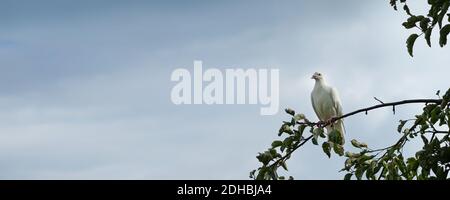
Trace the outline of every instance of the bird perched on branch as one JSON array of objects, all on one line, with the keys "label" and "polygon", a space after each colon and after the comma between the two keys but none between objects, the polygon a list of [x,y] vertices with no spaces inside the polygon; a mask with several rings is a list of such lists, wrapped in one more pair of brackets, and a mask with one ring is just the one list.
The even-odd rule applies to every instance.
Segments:
[{"label": "bird perched on branch", "polygon": [[337,130],[341,137],[341,145],[343,145],[345,141],[344,138],[345,129],[344,127],[343,120],[341,119],[335,121],[331,121],[334,117],[338,117],[343,115],[341,101],[339,97],[338,93],[336,89],[327,85],[324,79],[324,77],[321,73],[315,72],[311,78],[315,80],[315,85],[313,90],[311,94],[311,99],[313,108],[316,114],[320,121],[326,123],[330,123],[330,125],[326,126],[327,134],[330,134],[333,130]]}]

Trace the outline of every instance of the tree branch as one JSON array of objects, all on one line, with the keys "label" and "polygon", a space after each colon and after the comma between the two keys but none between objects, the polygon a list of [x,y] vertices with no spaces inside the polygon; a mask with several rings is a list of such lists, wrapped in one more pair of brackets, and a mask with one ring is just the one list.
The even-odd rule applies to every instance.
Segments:
[{"label": "tree branch", "polygon": [[433,103],[440,104],[442,101],[442,99],[412,99],[408,100],[404,100],[395,102],[386,103],[383,103],[373,106],[356,110],[356,111],[351,112],[341,116],[332,118],[331,120],[324,122],[320,121],[316,123],[312,122],[304,123],[306,122],[300,122],[297,124],[315,125],[319,125],[324,127],[329,125],[333,123],[338,120],[357,114],[363,112],[367,113],[368,111],[376,109],[383,107],[387,107],[391,106],[394,108],[398,105],[408,104],[417,103]]}]

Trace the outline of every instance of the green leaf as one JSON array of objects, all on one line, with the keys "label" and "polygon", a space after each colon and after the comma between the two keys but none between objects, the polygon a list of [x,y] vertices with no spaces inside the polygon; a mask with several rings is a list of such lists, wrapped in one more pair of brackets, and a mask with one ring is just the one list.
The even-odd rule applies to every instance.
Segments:
[{"label": "green leaf", "polygon": [[291,146],[292,142],[293,142],[293,138],[292,137],[288,137],[286,138],[285,138],[283,142],[282,141],[283,146],[287,147]]},{"label": "green leaf", "polygon": [[343,143],[343,139],[340,132],[338,130],[334,129],[330,132],[332,133],[329,133],[329,140],[334,143],[337,144],[341,144]]},{"label": "green leaf", "polygon": [[440,31],[440,36],[439,43],[441,47],[445,46],[447,43],[447,36],[450,32],[450,24],[448,24],[444,26]]},{"label": "green leaf", "polygon": [[409,158],[407,160],[407,167],[408,171],[413,171],[413,173],[416,173],[417,169],[419,166],[419,162],[413,157]]},{"label": "green leaf", "polygon": [[399,157],[396,157],[395,161],[398,167],[398,168],[400,171],[401,172],[404,174],[406,174],[407,167],[406,166],[402,158],[401,160]]},{"label": "green leaf", "polygon": [[410,29],[415,27],[415,24],[410,22],[405,22],[401,24],[407,29]]},{"label": "green leaf", "polygon": [[421,126],[420,130],[423,134],[425,130],[429,128],[429,125],[427,124],[423,124],[425,125],[421,125]]},{"label": "green leaf", "polygon": [[345,152],[345,156],[350,158],[351,157],[356,157],[360,156],[355,154],[351,152],[346,151],[348,152]]},{"label": "green leaf", "polygon": [[411,34],[408,38],[406,42],[407,44],[407,48],[408,52],[412,58],[413,56],[413,47],[416,40],[418,36],[418,34]]},{"label": "green leaf", "polygon": [[328,142],[324,142],[322,145],[322,148],[323,150],[330,159],[331,156],[331,152],[330,154],[331,150],[331,147],[329,143]]},{"label": "green leaf", "polygon": [[365,143],[360,142],[359,146],[363,148],[367,148],[369,146]]},{"label": "green leaf", "polygon": [[323,138],[327,137],[325,136],[323,128],[319,128],[321,127],[314,129],[314,131],[313,131],[315,135],[317,135]]},{"label": "green leaf", "polygon": [[438,23],[440,28],[442,28],[442,21],[444,17],[448,10],[450,3],[449,1],[445,1],[442,6],[440,13],[438,17]]},{"label": "green leaf", "polygon": [[430,116],[431,114],[430,121],[432,125],[433,123],[433,125],[439,120],[439,116],[441,112],[441,110],[439,106],[436,107],[431,111]]},{"label": "green leaf", "polygon": [[287,166],[285,162],[282,162],[280,163],[284,170],[285,169],[287,172],[288,170]]},{"label": "green leaf", "polygon": [[346,158],[345,165],[345,169],[349,170],[353,165],[353,159],[352,158],[348,158],[347,160]]},{"label": "green leaf", "polygon": [[295,111],[290,108],[286,108],[285,111],[287,113],[293,116],[295,115]]},{"label": "green leaf", "polygon": [[375,155],[364,155],[366,154],[362,155],[359,157],[359,162],[364,162],[371,159],[375,157]]},{"label": "green leaf", "polygon": [[361,180],[362,176],[364,172],[364,168],[362,167],[358,167],[360,168],[357,168],[355,172],[355,177],[356,175],[357,180]]},{"label": "green leaf", "polygon": [[278,176],[275,170],[273,168],[272,171],[269,172],[269,175],[272,180],[277,180]]},{"label": "green leaf", "polygon": [[429,176],[430,172],[430,168],[422,168],[421,172],[423,177],[426,178]]},{"label": "green leaf", "polygon": [[374,173],[373,175],[373,169],[369,167],[368,167],[366,171],[366,179],[369,180],[373,177]]},{"label": "green leaf", "polygon": [[373,174],[374,174],[378,173],[383,165],[379,163],[377,164],[375,161],[375,165],[376,165],[373,170]]},{"label": "green leaf", "polygon": [[312,138],[312,142],[314,145],[318,145],[318,142],[316,137],[314,137]]},{"label": "green leaf", "polygon": [[259,171],[257,176],[256,179],[257,180],[264,180],[265,175],[267,170],[267,167],[262,167]]},{"label": "green leaf", "polygon": [[359,142],[355,139],[352,139],[351,142],[352,145],[357,148],[367,148],[367,144]]},{"label": "green leaf", "polygon": [[425,17],[421,15],[419,16],[415,16],[413,15],[409,17],[406,22],[402,23],[402,24],[406,29],[410,29],[416,27],[416,23],[421,21],[421,20],[425,18]]},{"label": "green leaf", "polygon": [[318,138],[320,133],[316,130],[318,129],[313,129],[313,126],[310,132],[312,132],[313,135],[312,142],[314,145],[318,145]]},{"label": "green leaf", "polygon": [[277,141],[273,141],[271,145],[273,149],[274,148],[278,147],[284,144],[283,143],[283,142],[279,140],[275,140]]},{"label": "green leaf", "polygon": [[405,4],[403,8],[408,15],[412,15],[410,12],[410,11],[407,5]]},{"label": "green leaf", "polygon": [[430,21],[430,19],[428,18],[423,18],[420,22],[420,27],[424,33],[428,28],[428,25]]},{"label": "green leaf", "polygon": [[437,18],[438,20],[438,13],[440,9],[439,8],[436,4],[436,0],[431,0],[429,1],[433,1],[431,8],[429,11],[428,16],[432,17],[433,19],[432,25],[434,26],[438,21]]},{"label": "green leaf", "polygon": [[419,150],[419,151],[415,153],[415,157],[419,160],[420,160],[422,156],[425,152],[424,150]]},{"label": "green leaf", "polygon": [[269,149],[269,154],[270,152],[271,159],[277,157],[279,156],[277,155],[279,155],[275,149]]},{"label": "green leaf", "polygon": [[272,158],[269,152],[264,152],[266,153],[259,153],[257,157],[256,157],[259,161],[265,165],[267,165],[270,161]]},{"label": "green leaf", "polygon": [[344,154],[344,150],[343,146],[335,143],[334,145],[333,143],[333,148],[334,152],[340,156],[343,156]]},{"label": "green leaf", "polygon": [[284,124],[280,127],[280,128],[278,132],[278,136],[279,136],[283,135],[281,134],[284,133],[285,127],[286,126],[290,127],[288,126],[290,125]]},{"label": "green leaf", "polygon": [[307,126],[303,124],[299,126],[298,127],[298,132],[297,130],[295,136],[297,139],[295,140],[300,140],[303,134],[304,130],[306,127]]},{"label": "green leaf", "polygon": [[344,176],[344,180],[351,180],[351,178],[353,174],[352,173],[348,173]]},{"label": "green leaf", "polygon": [[254,179],[256,178],[255,175],[256,170],[252,170],[249,175],[249,178]]},{"label": "green leaf", "polygon": [[388,168],[389,174],[391,177],[390,179],[388,175],[388,179],[393,180],[394,180],[397,174],[397,164],[395,162],[392,162],[388,163]]},{"label": "green leaf", "polygon": [[306,127],[307,126],[303,124],[299,126],[298,127],[298,132],[302,134],[304,131]]},{"label": "green leaf", "polygon": [[439,126],[441,126],[445,124],[446,123],[445,118],[445,114],[443,113],[442,112],[439,119],[440,123],[439,121]]},{"label": "green leaf", "polygon": [[397,128],[397,130],[400,134],[402,129],[403,128],[407,121],[405,120],[399,120],[399,124],[400,123]]},{"label": "green leaf", "polygon": [[287,124],[283,124],[279,131],[278,136],[281,136],[283,132],[284,133],[292,134],[295,133],[291,130],[291,126]]},{"label": "green leaf", "polygon": [[427,138],[422,134],[421,133],[421,137],[425,145],[428,145],[429,142]]},{"label": "green leaf", "polygon": [[294,116],[294,120],[297,121],[301,120],[305,118],[304,114],[297,114]]},{"label": "green leaf", "polygon": [[293,125],[297,124],[296,123],[295,117],[296,116],[292,117],[290,124]]},{"label": "green leaf", "polygon": [[397,0],[390,0],[390,4],[394,9],[395,10],[397,11],[397,5],[396,7]]},{"label": "green leaf", "polygon": [[373,172],[372,170],[373,174],[379,173],[377,172],[380,170],[381,166],[380,164],[373,160],[370,164],[370,168],[374,169],[373,170]]},{"label": "green leaf", "polygon": [[425,32],[425,39],[429,47],[431,47],[431,38],[432,28],[428,28]]}]

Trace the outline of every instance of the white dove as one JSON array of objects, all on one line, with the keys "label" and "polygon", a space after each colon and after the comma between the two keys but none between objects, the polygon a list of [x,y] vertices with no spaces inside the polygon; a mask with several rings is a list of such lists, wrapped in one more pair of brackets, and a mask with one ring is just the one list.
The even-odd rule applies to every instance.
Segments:
[{"label": "white dove", "polygon": [[[334,117],[342,116],[342,107],[340,98],[336,89],[327,85],[322,74],[317,72],[315,72],[311,78],[315,80],[315,85],[312,91],[311,96],[312,105],[315,112],[320,121],[325,122],[329,121]],[[333,124],[326,126],[327,132],[329,135],[334,128],[339,131],[341,135],[342,141],[342,146],[345,142],[344,137],[345,130],[342,118],[341,120],[336,120]]]}]

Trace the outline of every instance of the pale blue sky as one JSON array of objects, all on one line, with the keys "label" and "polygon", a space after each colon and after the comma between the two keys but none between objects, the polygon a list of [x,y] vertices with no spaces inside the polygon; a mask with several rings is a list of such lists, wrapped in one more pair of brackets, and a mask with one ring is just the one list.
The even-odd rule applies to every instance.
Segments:
[{"label": "pale blue sky", "polygon": [[[170,90],[176,84],[170,81],[170,74],[174,69],[182,67],[193,70],[193,60],[203,60],[203,68],[280,68],[280,109],[291,107],[315,119],[308,97],[314,82],[309,78],[314,71],[323,71],[331,84],[339,89],[345,112],[374,104],[373,96],[389,101],[411,98],[433,97],[435,91],[449,88],[449,48],[428,48],[422,39],[417,40],[414,59],[407,56],[405,40],[411,32],[400,26],[405,17],[404,13],[394,11],[387,1],[319,1],[153,1],[2,1],[0,5],[0,139],[0,179],[247,179],[249,171],[258,166],[255,155],[269,146],[281,124],[288,116],[282,112],[272,116],[259,116],[259,105],[173,105],[170,100]],[[395,131],[398,119],[409,118],[420,111],[420,106],[397,107],[397,115],[392,115],[390,109],[373,111],[367,116],[359,115],[346,119],[347,138],[363,140],[376,148],[392,144],[398,136]],[[320,147],[309,144],[294,155],[289,164],[290,174],[299,179],[339,179],[344,176],[337,171],[343,167],[343,158],[326,158]]]}]

